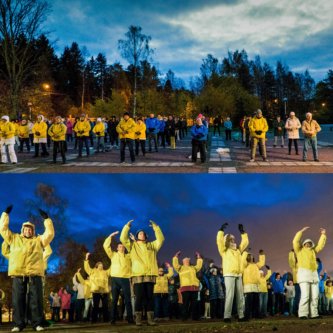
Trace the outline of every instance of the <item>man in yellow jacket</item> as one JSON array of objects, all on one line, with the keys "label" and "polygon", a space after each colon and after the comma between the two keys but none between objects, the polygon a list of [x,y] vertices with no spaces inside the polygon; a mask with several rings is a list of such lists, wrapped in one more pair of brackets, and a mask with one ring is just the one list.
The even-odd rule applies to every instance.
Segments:
[{"label": "man in yellow jacket", "polygon": [[117,245],[117,251],[113,251],[111,247],[112,241],[114,237],[120,232],[118,231],[111,233],[111,235],[105,239],[103,246],[104,249],[111,261],[111,279],[112,303],[111,324],[115,324],[117,317],[117,306],[120,293],[122,291],[124,299],[127,315],[127,319],[128,323],[134,323],[133,319],[133,315],[131,301],[131,290],[130,286],[131,268],[131,262],[130,255],[125,253],[125,247],[120,241]]},{"label": "man in yellow jacket", "polygon": [[17,131],[20,145],[19,148],[19,152],[23,152],[23,146],[25,142],[27,150],[29,153],[30,151],[30,147],[29,132],[29,128],[27,120],[23,119],[19,125],[18,124]]},{"label": "man in yellow jacket", "polygon": [[260,149],[260,153],[262,154],[263,161],[267,161],[266,146],[266,133],[268,130],[268,125],[266,119],[263,117],[262,112],[260,109],[258,109],[255,116],[251,118],[251,119],[248,126],[250,131],[251,141],[251,157],[250,162],[254,162],[255,161],[256,149],[259,142]]},{"label": "man in yellow jacket", "polygon": [[33,328],[37,331],[43,331],[43,288],[42,279],[45,273],[44,267],[43,254],[44,249],[48,246],[54,237],[54,230],[52,221],[45,212],[40,209],[40,213],[44,221],[45,230],[43,234],[36,236],[34,223],[28,222],[23,223],[21,233],[13,233],[9,228],[9,216],[13,206],[8,206],[1,216],[0,223],[0,233],[4,240],[10,247],[9,258],[8,275],[12,278],[13,284],[13,317],[14,327],[11,332],[18,332],[23,330],[26,325],[25,318],[29,312]]},{"label": "man in yellow jacket", "polygon": [[4,164],[8,163],[7,152],[7,148],[9,154],[10,162],[13,164],[17,164],[17,158],[14,147],[15,143],[15,139],[16,129],[15,125],[11,122],[9,121],[9,117],[7,116],[3,116],[1,117],[0,126],[0,134],[1,156],[1,163],[5,163]]},{"label": "man in yellow jacket", "polygon": [[319,125],[317,121],[312,118],[312,113],[308,112],[306,115],[306,119],[303,121],[302,126],[302,130],[304,137],[303,159],[304,162],[307,161],[307,153],[310,147],[312,147],[314,161],[319,162],[318,154],[317,139],[317,133],[321,132],[321,128]]},{"label": "man in yellow jacket", "polygon": [[156,240],[148,243],[148,236],[144,230],[138,230],[133,241],[129,239],[129,233],[133,220],[131,220],[123,227],[120,238],[121,243],[125,246],[130,255],[132,266],[132,280],[134,291],[136,297],[135,302],[136,325],[141,326],[142,313],[144,305],[146,306],[147,312],[148,325],[156,325],[153,319],[154,309],[153,294],[154,286],[158,273],[157,254],[164,242],[164,236],[159,226],[154,221],[150,220],[150,225],[153,229],[155,234]]},{"label": "man in yellow jacket", "polygon": [[245,303],[244,296],[242,278],[243,269],[242,254],[249,244],[248,236],[245,232],[242,223],[238,227],[241,234],[241,242],[238,248],[234,236],[230,234],[224,234],[224,230],[228,227],[228,223],[224,223],[221,227],[217,234],[217,244],[219,252],[222,258],[222,265],[224,277],[226,292],[224,318],[224,322],[231,323],[231,315],[234,297],[234,294],[236,297],[237,309],[239,321],[245,321],[244,312]]},{"label": "man in yellow jacket", "polygon": [[48,154],[46,147],[47,141],[47,127],[48,127],[45,121],[44,120],[44,116],[40,115],[37,118],[37,122],[33,125],[32,129],[34,146],[35,148],[35,153],[34,157],[38,157],[39,155],[39,145],[40,143],[42,148],[42,152],[41,156],[44,157],[49,156],[49,152]]},{"label": "man in yellow jacket", "polygon": [[326,230],[322,228],[320,230],[320,237],[317,245],[310,239],[306,239],[301,241],[303,234],[310,227],[305,227],[297,232],[293,240],[293,246],[297,259],[298,264],[297,279],[301,292],[301,296],[298,314],[300,319],[315,318],[319,318],[318,310],[319,290],[319,279],[317,269],[316,255],[324,248],[326,241]]},{"label": "man in yellow jacket", "polygon": [[101,118],[100,117],[96,119],[96,123],[94,127],[93,128],[93,134],[94,132],[97,138],[97,148],[96,152],[99,153],[100,149],[103,153],[105,150],[104,144],[105,130],[105,125]]},{"label": "man in yellow jacket", "polygon": [[83,145],[84,144],[86,149],[86,153],[88,157],[90,154],[88,139],[90,134],[91,127],[90,122],[86,119],[86,115],[85,114],[81,114],[80,118],[76,123],[73,130],[76,134],[76,135],[78,142],[78,148],[79,152],[78,153],[78,157],[82,157]]},{"label": "man in yellow jacket", "polygon": [[135,133],[135,152],[137,157],[139,154],[139,148],[141,145],[141,150],[144,157],[146,153],[145,145],[146,143],[146,125],[143,120],[140,116],[137,120],[136,125],[137,125]]},{"label": "man in yellow jacket", "polygon": [[121,163],[125,163],[125,150],[127,144],[130,152],[130,154],[131,162],[134,163],[135,161],[134,146],[134,142],[136,129],[137,127],[135,122],[130,116],[128,112],[125,112],[122,119],[120,121],[116,128],[117,133],[119,134],[120,144],[120,157]]},{"label": "man in yellow jacket", "polygon": [[58,150],[59,151],[62,158],[62,163],[65,164],[66,162],[66,158],[65,154],[66,150],[66,142],[65,140],[67,129],[66,125],[63,122],[61,117],[57,116],[55,119],[55,123],[51,125],[50,129],[49,127],[48,133],[51,138],[53,142],[53,163],[56,163]]}]

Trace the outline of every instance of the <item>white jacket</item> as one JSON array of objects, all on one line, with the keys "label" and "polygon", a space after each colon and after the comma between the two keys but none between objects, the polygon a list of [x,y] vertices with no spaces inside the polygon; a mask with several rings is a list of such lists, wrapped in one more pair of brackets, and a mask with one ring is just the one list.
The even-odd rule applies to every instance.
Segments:
[{"label": "white jacket", "polygon": [[296,117],[292,118],[294,119],[288,118],[286,122],[285,127],[287,130],[288,135],[288,139],[299,139],[299,129],[301,128],[301,124],[298,118]]}]

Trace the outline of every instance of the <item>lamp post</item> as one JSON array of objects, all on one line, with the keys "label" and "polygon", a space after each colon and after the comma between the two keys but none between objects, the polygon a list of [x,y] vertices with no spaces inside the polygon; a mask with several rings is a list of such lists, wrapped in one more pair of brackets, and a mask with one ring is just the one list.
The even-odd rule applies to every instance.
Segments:
[{"label": "lamp post", "polygon": [[287,97],[285,97],[283,98],[284,106],[284,120],[286,118],[287,112],[287,101],[288,101]]},{"label": "lamp post", "polygon": [[34,105],[30,102],[28,102],[28,105],[27,103],[29,110],[29,120],[32,120],[32,105]]}]

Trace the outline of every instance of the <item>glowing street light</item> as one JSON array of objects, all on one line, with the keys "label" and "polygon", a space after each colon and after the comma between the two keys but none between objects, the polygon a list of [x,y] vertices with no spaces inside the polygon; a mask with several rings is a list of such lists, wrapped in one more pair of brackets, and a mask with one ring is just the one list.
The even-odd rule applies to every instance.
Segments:
[{"label": "glowing street light", "polygon": [[45,83],[42,84],[43,89],[47,91],[48,90],[50,90],[51,86],[49,85],[51,84]]}]

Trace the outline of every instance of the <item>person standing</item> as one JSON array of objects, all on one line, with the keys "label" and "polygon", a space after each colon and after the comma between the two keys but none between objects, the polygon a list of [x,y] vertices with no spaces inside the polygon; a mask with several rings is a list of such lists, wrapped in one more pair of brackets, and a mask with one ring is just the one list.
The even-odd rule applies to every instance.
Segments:
[{"label": "person standing", "polygon": [[8,270],[8,275],[12,278],[13,288],[12,299],[13,297],[13,319],[14,327],[11,332],[18,332],[23,330],[26,326],[28,314],[31,319],[31,324],[36,331],[44,331],[43,322],[44,318],[43,307],[43,284],[42,279],[45,273],[43,258],[43,249],[50,244],[54,237],[54,231],[53,224],[47,213],[39,209],[40,214],[44,221],[45,230],[43,234],[37,236],[35,230],[35,225],[30,222],[26,222],[22,224],[21,233],[13,233],[9,228],[9,215],[12,210],[13,206],[9,205],[1,215],[0,224],[0,233],[4,240],[10,247]]},{"label": "person standing", "polygon": [[298,314],[300,319],[306,319],[310,318],[314,319],[320,317],[318,313],[319,288],[318,284],[319,280],[317,269],[316,255],[324,248],[326,241],[326,230],[320,227],[320,237],[317,245],[310,239],[301,240],[304,232],[309,229],[309,227],[305,227],[297,232],[293,240],[293,248],[295,252],[298,264],[297,279],[301,291],[301,295]]},{"label": "person standing", "polygon": [[230,121],[230,117],[227,117],[225,121],[224,120],[225,133],[226,137],[226,141],[231,140],[232,124],[231,119]]},{"label": "person standing", "polygon": [[217,244],[219,252],[222,258],[222,265],[226,291],[226,295],[224,317],[224,322],[230,323],[234,297],[236,295],[237,310],[239,321],[245,321],[244,312],[245,303],[244,296],[242,278],[243,265],[242,262],[242,254],[248,246],[249,242],[247,233],[245,233],[243,225],[239,223],[238,228],[241,234],[242,240],[238,248],[237,246],[234,235],[228,234],[224,234],[224,230],[228,227],[228,223],[224,223],[221,227],[217,234]]},{"label": "person standing", "polygon": [[160,123],[158,119],[155,117],[153,113],[151,113],[149,117],[149,118],[146,119],[147,141],[148,139],[149,152],[152,152],[152,146],[151,142],[152,140],[154,141],[155,151],[158,152],[157,136],[159,132],[160,127]]},{"label": "person standing", "polygon": [[220,137],[221,133],[221,130],[220,132],[221,124],[221,118],[222,117],[218,116],[214,118],[213,123],[214,130],[213,133],[214,137],[216,135],[216,131]]},{"label": "person standing", "polygon": [[202,124],[202,119],[197,117],[196,121],[196,125],[192,126],[191,130],[192,140],[192,161],[195,162],[197,161],[197,154],[199,150],[200,152],[201,163],[205,163],[206,159],[206,145],[208,132],[208,128]]},{"label": "person standing", "polygon": [[266,119],[263,117],[262,112],[260,109],[258,109],[255,116],[250,120],[249,125],[251,140],[251,157],[250,162],[255,162],[256,148],[259,142],[259,148],[262,155],[263,161],[267,161],[266,146],[266,133],[268,130],[268,125]]},{"label": "person standing", "polygon": [[119,135],[120,141],[120,163],[125,163],[125,150],[127,144],[130,153],[131,163],[135,163],[134,143],[136,127],[137,127],[135,121],[131,118],[129,113],[125,112],[116,129]]},{"label": "person standing", "polygon": [[139,154],[139,149],[141,145],[141,150],[144,157],[146,153],[145,147],[146,141],[146,126],[144,122],[143,121],[142,117],[139,117],[136,123],[137,125],[135,133],[135,152],[137,157]]},{"label": "person standing", "polygon": [[110,142],[111,148],[115,148],[118,147],[119,143],[118,138],[118,134],[116,129],[118,125],[119,121],[116,118],[116,116],[112,116],[108,123],[107,130],[110,138]]},{"label": "person standing", "polygon": [[276,147],[278,143],[278,139],[282,140],[281,141],[281,146],[283,149],[284,145],[284,129],[285,125],[280,116],[277,116],[273,123],[274,138],[274,142],[273,146],[274,148]]},{"label": "person standing", "polygon": [[29,127],[27,121],[28,120],[23,119],[19,125],[17,129],[18,136],[19,140],[19,151],[20,153],[23,152],[23,146],[25,142],[27,150],[29,152],[30,152],[30,148],[29,131]]},{"label": "person standing", "polygon": [[171,149],[176,149],[175,130],[175,123],[173,118],[174,117],[170,115],[169,114],[168,119],[165,124],[166,140]]},{"label": "person standing", "polygon": [[317,133],[321,131],[321,128],[317,122],[317,121],[312,119],[312,115],[309,111],[306,115],[306,119],[303,121],[302,126],[302,131],[304,135],[304,140],[303,157],[303,161],[307,161],[307,153],[311,145],[312,148],[314,161],[319,162],[318,154],[317,139]]},{"label": "person standing", "polygon": [[295,112],[291,111],[289,117],[286,121],[285,128],[287,130],[288,140],[288,154],[291,155],[291,149],[294,142],[295,152],[297,156],[299,154],[298,149],[299,129],[301,128],[301,124],[299,120],[295,115]]},{"label": "person standing", "polygon": [[1,163],[5,163],[4,164],[8,163],[7,152],[7,147],[8,149],[9,156],[11,164],[17,164],[17,158],[14,147],[15,143],[15,136],[16,130],[15,125],[11,122],[9,120],[9,116],[6,116],[6,115],[1,117],[0,129],[0,133],[1,157]]},{"label": "person standing", "polygon": [[100,118],[97,118],[95,126],[93,128],[93,132],[97,137],[97,148],[96,152],[99,153],[101,148],[102,153],[103,152],[105,151],[104,144],[105,130],[105,126],[102,120],[102,118],[98,117]]},{"label": "person standing", "polygon": [[65,152],[66,148],[66,134],[67,128],[65,124],[63,124],[62,119],[59,115],[55,119],[55,123],[53,123],[50,127],[48,131],[49,136],[50,136],[53,142],[53,163],[56,163],[58,150],[59,151],[62,158],[62,163],[65,164],[66,162]]},{"label": "person standing", "polygon": [[78,145],[78,157],[82,157],[83,145],[84,144],[86,148],[86,153],[88,157],[90,155],[89,144],[88,140],[90,136],[90,133],[91,127],[90,123],[86,118],[85,114],[81,114],[80,118],[79,119],[76,123],[74,127],[74,131],[76,134],[77,141]]},{"label": "person standing", "polygon": [[157,254],[164,242],[164,236],[159,226],[154,221],[150,220],[150,225],[153,229],[155,234],[156,240],[148,243],[148,237],[145,231],[141,229],[137,231],[134,240],[130,240],[128,233],[129,233],[133,220],[130,220],[123,228],[120,237],[120,241],[126,248],[130,255],[132,266],[132,280],[135,297],[135,307],[136,325],[141,327],[142,312],[145,305],[147,312],[148,325],[156,325],[153,319],[154,313],[154,302],[153,293],[154,287],[158,273]]},{"label": "person standing", "polygon": [[47,141],[47,131],[48,127],[45,121],[44,120],[44,116],[40,115],[38,116],[37,117],[37,122],[33,125],[32,129],[33,137],[33,141],[35,149],[35,153],[34,157],[38,157],[39,155],[39,144],[41,144],[42,151],[41,156],[44,157],[49,156],[49,154],[46,147]]},{"label": "person standing", "polygon": [[72,118],[68,118],[65,125],[66,125],[66,141],[69,142],[73,142],[73,123],[71,119]]},{"label": "person standing", "polygon": [[128,323],[134,323],[132,310],[131,299],[130,276],[131,278],[131,262],[130,255],[125,253],[125,247],[120,241],[117,245],[117,251],[113,251],[111,247],[113,237],[119,233],[119,231],[111,233],[111,235],[105,239],[103,246],[104,249],[111,261],[111,279],[112,303],[111,324],[115,324],[117,317],[117,306],[119,297],[121,290],[123,295],[127,314],[127,319]]}]

